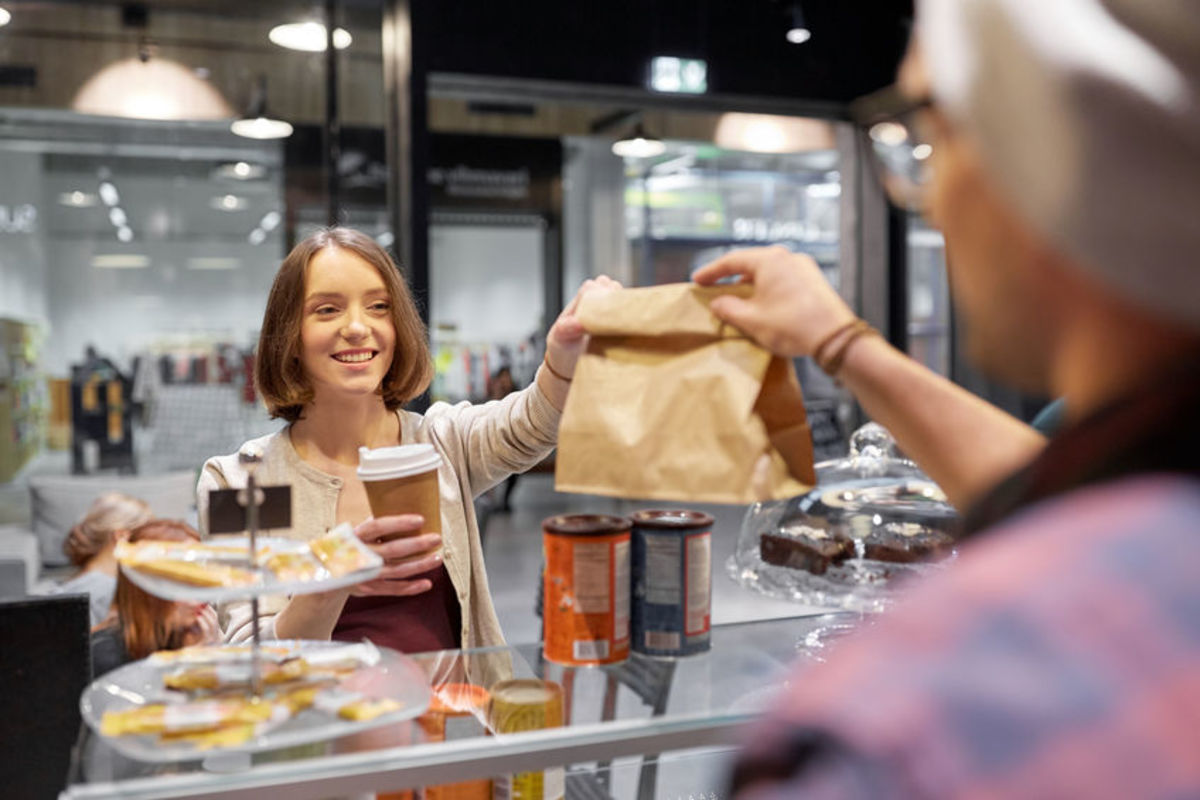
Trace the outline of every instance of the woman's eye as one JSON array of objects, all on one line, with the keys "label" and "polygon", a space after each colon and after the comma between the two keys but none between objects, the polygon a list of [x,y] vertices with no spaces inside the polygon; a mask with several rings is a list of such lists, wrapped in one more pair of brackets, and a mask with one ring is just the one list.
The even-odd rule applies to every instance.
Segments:
[{"label": "woman's eye", "polygon": [[317,307],[314,311],[315,313],[321,315],[328,315],[336,312],[337,311],[336,307],[327,305]]},{"label": "woman's eye", "polygon": [[390,304],[384,301],[380,301],[371,305],[371,309],[379,311],[386,311],[390,309]]}]

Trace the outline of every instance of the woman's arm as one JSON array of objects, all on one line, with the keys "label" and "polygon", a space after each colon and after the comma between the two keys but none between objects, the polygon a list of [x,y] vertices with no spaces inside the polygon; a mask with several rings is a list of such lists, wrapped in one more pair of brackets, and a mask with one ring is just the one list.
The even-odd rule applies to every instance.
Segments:
[{"label": "woman's arm", "polygon": [[[900,447],[944,490],[953,504],[962,509],[993,485],[1032,458],[1044,447],[1045,439],[1032,428],[907,357],[878,336],[859,336],[850,343],[836,377],[851,391],[870,417],[890,430]],[[826,281],[812,258],[777,247],[735,251],[698,270],[694,277],[699,284],[710,284],[732,275],[754,284],[754,292],[747,300],[729,296],[716,299],[711,305],[714,315],[742,329],[773,352],[786,357],[809,356],[827,336],[855,319],[854,313]]]},{"label": "woman's arm", "polygon": [[620,288],[619,283],[605,276],[584,282],[572,300],[562,311],[548,334],[546,356],[531,385],[500,400],[478,405],[466,403],[432,408],[426,417],[434,433],[453,456],[461,456],[472,497],[476,496],[513,473],[523,471],[537,464],[550,453],[556,443],[558,426],[577,361],[585,346],[585,331],[574,315],[580,299],[588,293],[610,291]]}]

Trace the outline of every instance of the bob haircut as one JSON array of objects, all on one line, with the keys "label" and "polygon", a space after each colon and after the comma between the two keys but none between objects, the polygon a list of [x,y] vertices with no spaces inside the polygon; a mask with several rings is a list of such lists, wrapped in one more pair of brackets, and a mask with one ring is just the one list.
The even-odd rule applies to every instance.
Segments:
[{"label": "bob haircut", "polygon": [[388,254],[373,238],[353,229],[335,227],[318,231],[297,244],[285,259],[275,277],[266,306],[255,361],[255,384],[271,416],[293,422],[300,418],[303,407],[313,399],[313,391],[303,370],[300,354],[307,267],[317,253],[327,248],[346,250],[364,259],[378,271],[387,289],[396,339],[392,363],[381,383],[379,391],[387,408],[392,411],[424,392],[432,380],[433,368],[424,325],[398,267]]},{"label": "bob haircut", "polygon": [[[141,659],[158,650],[175,649],[196,643],[199,633],[197,626],[177,627],[171,621],[171,614],[176,604],[143,591],[121,572],[118,576],[113,606],[116,618],[111,617],[99,627],[119,622],[122,628],[123,640],[127,651],[132,658]],[[152,519],[131,531],[128,542],[153,541],[199,542],[201,536],[182,520]]]}]

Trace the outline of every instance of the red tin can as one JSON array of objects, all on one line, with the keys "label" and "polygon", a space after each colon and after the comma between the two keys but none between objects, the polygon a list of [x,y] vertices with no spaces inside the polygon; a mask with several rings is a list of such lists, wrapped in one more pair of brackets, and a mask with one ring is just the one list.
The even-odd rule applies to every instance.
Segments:
[{"label": "red tin can", "polygon": [[545,569],[543,590],[544,654],[549,661],[570,665],[614,663],[627,658],[630,646],[630,545],[632,522],[624,517],[588,514],[549,517],[543,523]]}]

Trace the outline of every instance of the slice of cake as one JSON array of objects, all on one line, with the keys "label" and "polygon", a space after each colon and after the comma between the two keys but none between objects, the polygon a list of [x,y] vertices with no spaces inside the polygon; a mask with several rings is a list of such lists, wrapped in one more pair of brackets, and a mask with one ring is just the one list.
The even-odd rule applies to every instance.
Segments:
[{"label": "slice of cake", "polygon": [[839,564],[854,554],[853,542],[840,531],[812,518],[784,523],[775,533],[763,533],[760,538],[760,553],[763,561],[774,565],[803,570],[816,575],[823,575],[830,565]]},{"label": "slice of cake", "polygon": [[907,563],[939,560],[951,554],[954,544],[953,537],[937,529],[911,522],[895,522],[875,527],[863,540],[864,558],[893,563]]}]

